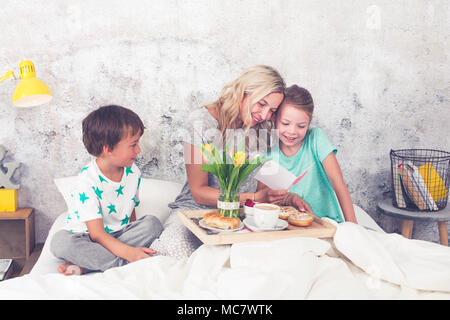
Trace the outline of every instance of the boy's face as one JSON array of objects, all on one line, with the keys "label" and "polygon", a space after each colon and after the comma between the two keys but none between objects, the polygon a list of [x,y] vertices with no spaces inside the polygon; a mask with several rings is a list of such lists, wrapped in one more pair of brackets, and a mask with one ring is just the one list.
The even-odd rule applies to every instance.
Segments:
[{"label": "boy's face", "polygon": [[302,141],[305,136],[310,123],[310,118],[308,114],[303,110],[293,105],[283,103],[278,112],[277,117],[275,124],[279,137],[281,143],[289,147],[301,146]]},{"label": "boy's face", "polygon": [[140,152],[139,142],[141,135],[140,131],[135,135],[133,136],[129,133],[118,142],[112,150],[108,148],[104,149],[104,153],[108,158],[112,164],[118,167],[127,167],[131,166]]}]

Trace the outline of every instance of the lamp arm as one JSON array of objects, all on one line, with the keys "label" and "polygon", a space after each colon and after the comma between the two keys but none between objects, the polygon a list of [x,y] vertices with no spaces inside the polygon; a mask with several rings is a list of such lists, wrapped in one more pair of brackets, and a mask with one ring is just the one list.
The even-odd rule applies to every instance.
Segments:
[{"label": "lamp arm", "polygon": [[10,71],[7,71],[4,75],[0,77],[0,82],[4,81],[4,80],[9,78],[12,77],[15,79],[16,79],[15,75],[14,75],[13,71],[9,70]]}]

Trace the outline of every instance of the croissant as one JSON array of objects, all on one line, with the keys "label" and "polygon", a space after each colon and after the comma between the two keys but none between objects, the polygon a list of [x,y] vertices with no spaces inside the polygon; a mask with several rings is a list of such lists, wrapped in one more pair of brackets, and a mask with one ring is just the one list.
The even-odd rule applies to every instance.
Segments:
[{"label": "croissant", "polygon": [[238,227],[241,223],[241,220],[238,218],[224,217],[220,214],[215,212],[209,212],[211,213],[206,213],[203,217],[203,221],[207,226],[226,230],[234,229]]}]

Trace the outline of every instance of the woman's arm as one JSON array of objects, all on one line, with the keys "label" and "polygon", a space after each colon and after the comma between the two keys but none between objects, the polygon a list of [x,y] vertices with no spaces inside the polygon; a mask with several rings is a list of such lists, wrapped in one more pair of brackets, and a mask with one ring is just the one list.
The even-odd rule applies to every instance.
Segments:
[{"label": "woman's arm", "polygon": [[323,160],[322,164],[329,180],[335,192],[337,197],[346,221],[357,223],[357,222],[351,197],[347,187],[344,181],[342,173],[334,152],[332,152]]},{"label": "woman's arm", "polygon": [[184,152],[186,172],[189,187],[195,202],[202,205],[215,206],[217,205],[219,190],[208,185],[208,172],[200,170],[204,162],[203,157],[200,150],[192,145],[184,142]]}]

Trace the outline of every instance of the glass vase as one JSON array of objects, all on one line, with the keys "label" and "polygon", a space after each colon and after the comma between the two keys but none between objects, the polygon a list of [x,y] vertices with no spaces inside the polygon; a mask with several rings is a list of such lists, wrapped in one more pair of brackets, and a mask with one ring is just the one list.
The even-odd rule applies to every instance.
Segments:
[{"label": "glass vase", "polygon": [[221,215],[225,217],[238,217],[239,215],[240,202],[239,197],[239,192],[235,191],[231,191],[229,192],[221,190],[219,196],[217,206]]}]

